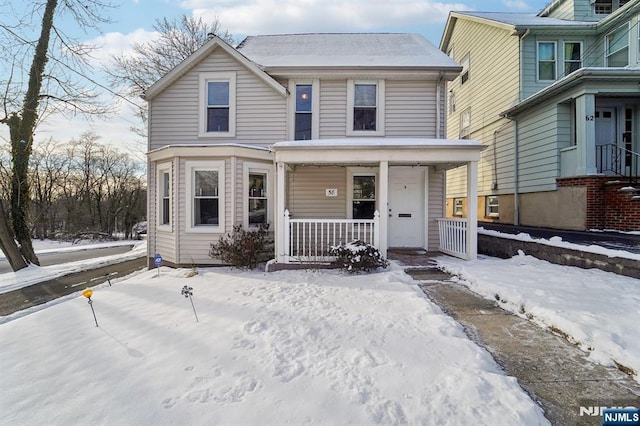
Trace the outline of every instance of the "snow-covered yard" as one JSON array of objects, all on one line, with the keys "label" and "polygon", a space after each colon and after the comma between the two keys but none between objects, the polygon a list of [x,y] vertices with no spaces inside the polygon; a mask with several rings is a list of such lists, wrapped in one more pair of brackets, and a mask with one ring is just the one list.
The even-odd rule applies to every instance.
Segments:
[{"label": "snow-covered yard", "polygon": [[[460,326],[431,303],[396,263],[386,272],[353,276],[334,271],[241,272],[224,268],[201,269],[196,277],[188,277],[192,270],[147,271],[116,282],[112,287],[98,286],[92,298],[100,327],[96,328],[87,300],[78,293],[0,319],[0,375],[3,384],[0,396],[0,424],[281,424],[285,423],[346,424],[398,423],[423,424],[547,424],[542,413],[512,378],[504,375],[485,350],[466,338]],[[607,365],[617,363],[639,372],[640,360],[640,280],[600,271],[559,266],[522,254],[506,260],[484,257],[470,263],[445,256],[436,258],[440,266],[459,275],[458,281],[520,316],[526,317],[544,327],[554,327],[578,343],[590,360]],[[8,283],[16,287],[77,268],[90,268],[115,259],[109,257],[0,275],[0,288]],[[196,321],[190,304],[180,293],[184,285],[192,286],[200,323]],[[555,238],[547,244],[567,244]],[[136,249],[144,252],[144,243]]]},{"label": "snow-covered yard", "polygon": [[[407,423],[414,424],[547,424],[539,407],[522,391],[514,378],[505,376],[487,353],[467,338],[459,325],[426,299],[417,286],[398,266],[386,272],[352,277],[339,272],[315,271],[265,273],[232,271],[228,269],[203,269],[198,276],[188,278],[189,270],[148,271],[109,287],[96,288],[92,298],[100,328],[96,327],[87,300],[78,296],[0,325],[2,384],[0,400],[0,423],[5,424],[338,424]],[[193,286],[194,300],[200,322],[196,322],[189,300],[180,295],[183,285]]]}]

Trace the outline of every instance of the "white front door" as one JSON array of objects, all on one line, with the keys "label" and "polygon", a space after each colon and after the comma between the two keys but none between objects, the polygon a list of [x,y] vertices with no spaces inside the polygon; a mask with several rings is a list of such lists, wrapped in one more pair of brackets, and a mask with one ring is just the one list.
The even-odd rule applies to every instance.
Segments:
[{"label": "white front door", "polygon": [[415,167],[392,167],[389,170],[388,221],[388,247],[425,247],[425,168]]}]

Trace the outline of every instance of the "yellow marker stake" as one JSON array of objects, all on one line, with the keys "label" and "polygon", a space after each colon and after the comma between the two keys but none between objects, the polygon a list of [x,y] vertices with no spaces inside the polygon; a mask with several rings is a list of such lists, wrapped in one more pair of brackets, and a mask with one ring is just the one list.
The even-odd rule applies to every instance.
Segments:
[{"label": "yellow marker stake", "polygon": [[98,326],[98,324],[94,309],[92,305],[92,302],[91,297],[93,293],[94,292],[90,289],[88,288],[84,290],[82,294],[84,297],[88,299],[88,302],[92,310],[96,326],[97,328]]}]

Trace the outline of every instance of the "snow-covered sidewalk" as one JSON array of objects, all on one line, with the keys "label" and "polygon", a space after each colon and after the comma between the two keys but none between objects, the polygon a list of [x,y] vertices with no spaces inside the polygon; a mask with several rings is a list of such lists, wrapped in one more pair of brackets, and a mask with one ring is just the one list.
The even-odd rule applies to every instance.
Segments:
[{"label": "snow-covered sidewalk", "polygon": [[0,274],[0,294],[26,287],[40,282],[57,278],[71,273],[93,269],[112,264],[146,256],[147,241],[116,241],[78,245],[72,245],[68,243],[58,243],[49,241],[44,243],[38,243],[34,241],[37,254],[58,253],[128,245],[134,245],[131,251],[121,254],[100,257],[55,265],[39,267],[35,265],[31,265],[19,271]]},{"label": "snow-covered sidewalk", "polygon": [[634,378],[640,382],[640,288],[640,280],[595,269],[584,269],[553,264],[522,253],[507,260],[481,256],[476,261],[464,261],[445,256],[437,257],[438,264],[449,272],[458,275],[461,282],[477,293],[491,300],[498,300],[501,307],[522,317],[533,321],[544,328],[550,328],[568,338],[586,352],[590,360],[608,366],[618,365],[621,369],[629,368],[636,372]]},{"label": "snow-covered sidewalk", "polygon": [[[188,279],[189,270],[149,271],[108,287],[96,288],[92,299],[100,327],[96,328],[87,301],[81,296],[0,325],[2,384],[0,399],[0,424],[302,424],[398,424],[548,424],[539,407],[521,390],[514,378],[505,376],[489,355],[466,337],[459,324],[441,312],[399,267],[393,266],[390,271],[353,277],[336,271],[241,272],[224,269],[207,269]],[[183,286],[193,286],[194,300],[200,322],[196,322],[190,303],[180,293]]]}]

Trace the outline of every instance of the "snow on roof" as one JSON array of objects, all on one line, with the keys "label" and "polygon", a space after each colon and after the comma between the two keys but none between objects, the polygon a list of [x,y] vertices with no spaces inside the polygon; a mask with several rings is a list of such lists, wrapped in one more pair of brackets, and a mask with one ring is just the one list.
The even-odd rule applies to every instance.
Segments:
[{"label": "snow on roof", "polygon": [[536,14],[518,13],[483,12],[456,12],[457,14],[480,18],[514,26],[529,27],[567,26],[581,27],[586,25],[591,26],[595,25],[595,22],[589,21],[565,20],[554,18],[537,16]]},{"label": "snow on roof", "polygon": [[377,138],[373,137],[369,138],[357,138],[323,139],[289,141],[279,142],[272,145],[271,149],[275,151],[282,149],[350,149],[355,148],[364,149],[368,148],[373,149],[398,149],[427,148],[453,148],[482,149],[485,147],[479,142],[474,140],[413,138]]},{"label": "snow on roof", "polygon": [[411,67],[434,68],[460,68],[456,63],[422,36],[418,34],[398,33],[315,33],[311,34],[267,35],[247,37],[236,49],[256,63],[266,67],[364,67],[369,66],[402,68]]}]

